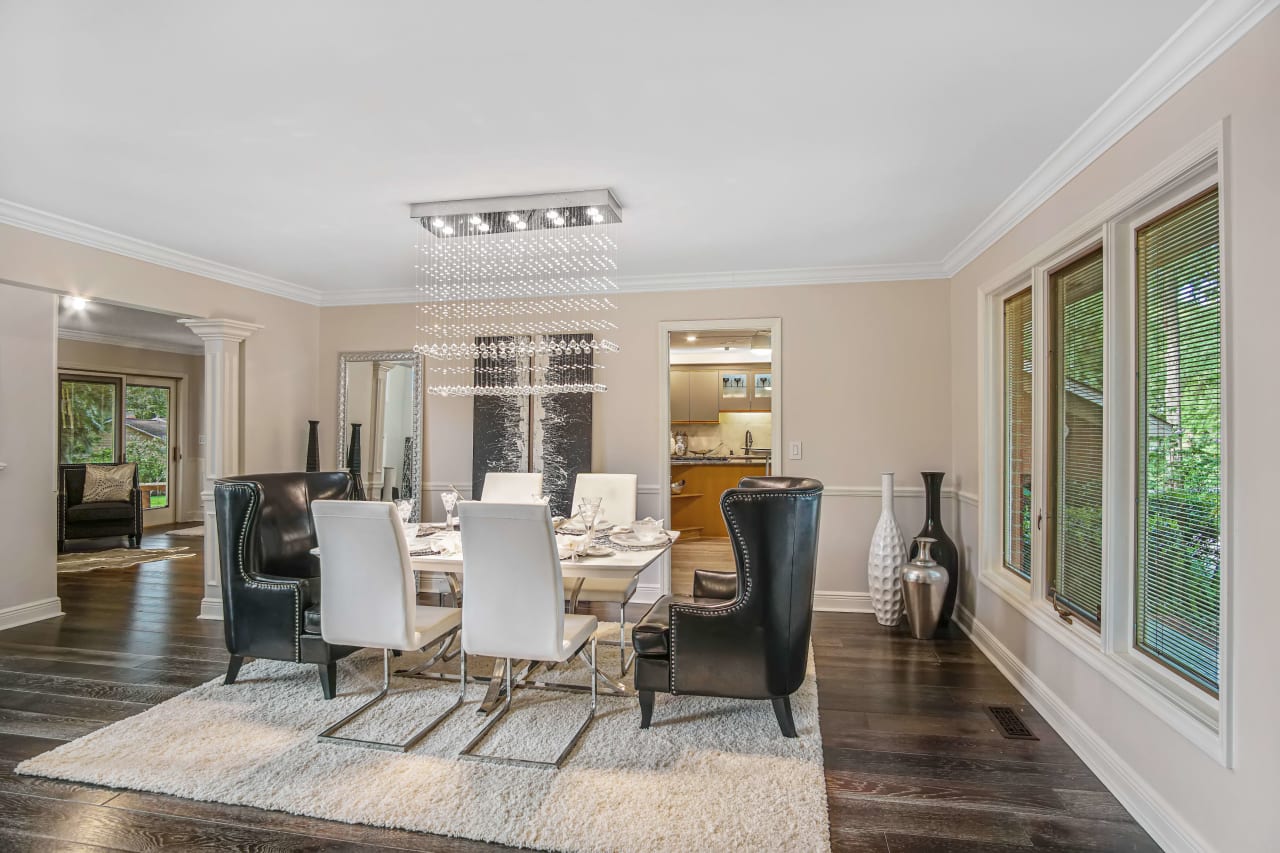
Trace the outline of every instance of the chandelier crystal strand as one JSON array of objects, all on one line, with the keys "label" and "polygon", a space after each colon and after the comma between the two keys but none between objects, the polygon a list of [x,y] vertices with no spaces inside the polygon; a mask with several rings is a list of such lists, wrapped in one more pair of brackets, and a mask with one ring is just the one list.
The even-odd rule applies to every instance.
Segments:
[{"label": "chandelier crystal strand", "polygon": [[[608,191],[588,191],[557,196],[414,205],[418,231],[416,275],[421,296],[418,351],[429,360],[428,393],[447,396],[518,396],[604,392],[608,387],[595,381],[595,371],[603,368],[601,356],[617,352],[619,347],[606,336],[618,326],[608,315],[619,307],[609,296],[616,289],[617,247],[612,226],[619,221],[615,202]],[[477,205],[469,211],[457,212],[470,203]],[[590,196],[575,205],[573,197]]]}]

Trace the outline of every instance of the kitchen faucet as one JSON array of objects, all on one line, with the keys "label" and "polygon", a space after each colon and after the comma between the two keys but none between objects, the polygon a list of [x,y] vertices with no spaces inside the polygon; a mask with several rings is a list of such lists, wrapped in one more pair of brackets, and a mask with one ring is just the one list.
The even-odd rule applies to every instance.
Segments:
[{"label": "kitchen faucet", "polygon": [[744,448],[748,451],[752,450],[753,444],[753,438],[750,430],[747,430],[745,434],[744,443]]}]

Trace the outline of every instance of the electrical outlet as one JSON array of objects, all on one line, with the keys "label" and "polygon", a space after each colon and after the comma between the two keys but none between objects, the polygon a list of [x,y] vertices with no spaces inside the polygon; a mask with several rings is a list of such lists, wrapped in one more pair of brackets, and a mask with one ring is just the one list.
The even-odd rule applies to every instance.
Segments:
[{"label": "electrical outlet", "polygon": [[198,437],[198,446],[205,446],[207,443],[207,436],[201,433]]},{"label": "electrical outlet", "polygon": [[801,441],[794,440],[789,442],[789,447],[788,458],[792,460],[801,460],[803,457],[803,445]]}]

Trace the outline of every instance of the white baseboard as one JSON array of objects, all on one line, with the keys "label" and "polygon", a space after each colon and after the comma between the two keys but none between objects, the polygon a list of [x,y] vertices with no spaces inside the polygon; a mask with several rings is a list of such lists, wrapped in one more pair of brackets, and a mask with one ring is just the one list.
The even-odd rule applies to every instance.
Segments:
[{"label": "white baseboard", "polygon": [[629,604],[638,605],[649,605],[655,602],[662,594],[660,589],[657,585],[639,584]]},{"label": "white baseboard", "polygon": [[1076,713],[992,633],[968,611],[957,607],[957,623],[976,645],[1066,742],[1162,848],[1170,853],[1209,853],[1213,848],[1191,827],[1185,823],[1167,801]]},{"label": "white baseboard", "polygon": [[59,596],[45,599],[14,606],[0,610],[0,631],[39,621],[64,615]]},{"label": "white baseboard", "polygon": [[223,621],[223,612],[222,601],[219,599],[212,599],[207,597],[202,599],[198,618],[202,619]]},{"label": "white baseboard", "polygon": [[873,613],[869,592],[829,591],[817,590],[814,595],[814,607],[815,611],[832,612],[859,613]]}]

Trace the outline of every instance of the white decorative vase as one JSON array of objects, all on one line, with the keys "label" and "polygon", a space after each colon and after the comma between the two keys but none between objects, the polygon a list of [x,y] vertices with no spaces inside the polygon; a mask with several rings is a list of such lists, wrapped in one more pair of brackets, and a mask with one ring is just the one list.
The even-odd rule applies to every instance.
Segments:
[{"label": "white decorative vase", "polygon": [[894,473],[886,473],[881,476],[882,500],[882,511],[872,539],[868,560],[868,579],[873,610],[879,623],[886,626],[895,626],[901,622],[904,612],[901,573],[902,566],[907,563],[907,547],[893,511],[894,487]]}]

